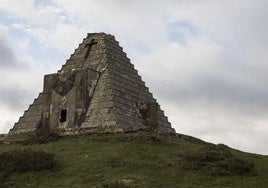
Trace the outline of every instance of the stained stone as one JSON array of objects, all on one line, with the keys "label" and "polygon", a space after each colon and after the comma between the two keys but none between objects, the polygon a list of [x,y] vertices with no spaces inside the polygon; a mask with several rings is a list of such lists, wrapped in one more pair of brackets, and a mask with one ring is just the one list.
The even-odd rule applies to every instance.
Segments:
[{"label": "stained stone", "polygon": [[16,134],[24,132],[35,132],[40,126],[44,127],[48,126],[51,130],[57,130],[64,134],[79,134],[93,132],[123,132],[143,130],[150,130],[158,132],[171,133],[175,132],[156,100],[145,85],[134,66],[130,61],[126,54],[112,35],[103,33],[90,33],[83,41],[58,72],[44,76],[43,90],[24,113],[24,114],[9,132],[9,134]]}]

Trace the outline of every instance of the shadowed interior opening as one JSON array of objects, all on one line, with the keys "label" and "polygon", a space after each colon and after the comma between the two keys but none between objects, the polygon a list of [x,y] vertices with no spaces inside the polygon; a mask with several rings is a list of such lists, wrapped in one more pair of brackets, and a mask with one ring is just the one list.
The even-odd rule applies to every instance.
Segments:
[{"label": "shadowed interior opening", "polygon": [[67,121],[67,109],[63,109],[62,108],[61,112],[60,116],[61,114],[60,119],[60,123],[63,123]]}]

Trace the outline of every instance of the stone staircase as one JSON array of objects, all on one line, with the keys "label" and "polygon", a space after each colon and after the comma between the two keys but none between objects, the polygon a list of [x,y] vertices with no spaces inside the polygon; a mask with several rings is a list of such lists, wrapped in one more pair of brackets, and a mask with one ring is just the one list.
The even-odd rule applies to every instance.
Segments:
[{"label": "stone staircase", "polygon": [[36,130],[41,120],[42,108],[42,93],[39,93],[38,97],[35,99],[34,100],[33,104],[30,105],[28,109],[24,112],[23,116],[20,117],[17,123],[15,123],[14,127],[9,132],[9,134],[17,134],[23,132],[32,132]]}]

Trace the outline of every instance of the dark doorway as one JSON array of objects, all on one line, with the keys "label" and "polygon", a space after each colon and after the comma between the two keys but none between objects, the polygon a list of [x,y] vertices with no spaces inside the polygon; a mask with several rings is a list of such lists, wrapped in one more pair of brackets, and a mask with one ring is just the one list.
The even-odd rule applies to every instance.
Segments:
[{"label": "dark doorway", "polygon": [[61,110],[60,119],[60,123],[63,123],[67,121],[67,109],[63,109]]}]

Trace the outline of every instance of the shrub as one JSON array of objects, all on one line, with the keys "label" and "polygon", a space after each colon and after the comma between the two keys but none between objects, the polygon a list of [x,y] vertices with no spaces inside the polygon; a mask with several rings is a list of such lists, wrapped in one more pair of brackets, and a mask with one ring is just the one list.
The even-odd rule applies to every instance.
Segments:
[{"label": "shrub", "polygon": [[50,169],[54,167],[56,164],[54,160],[54,155],[43,151],[35,151],[31,149],[25,149],[23,150],[16,150],[5,152],[0,154],[0,173],[2,177],[2,179],[16,172],[21,172],[40,171],[46,169]]},{"label": "shrub", "polygon": [[56,141],[60,138],[60,135],[56,132],[51,131],[49,128],[50,127],[39,127],[34,135],[31,135],[25,142],[24,140],[24,144],[44,144],[49,142]]},{"label": "shrub", "polygon": [[241,159],[240,159],[233,155],[227,147],[223,145],[210,145],[203,148],[202,148],[197,152],[190,155],[186,155],[182,157],[183,161],[182,168],[188,170],[201,170],[213,176],[226,175],[240,175],[252,173],[254,170],[254,163]]}]

